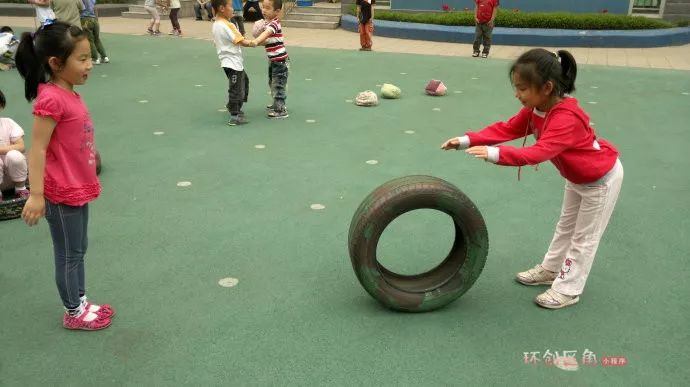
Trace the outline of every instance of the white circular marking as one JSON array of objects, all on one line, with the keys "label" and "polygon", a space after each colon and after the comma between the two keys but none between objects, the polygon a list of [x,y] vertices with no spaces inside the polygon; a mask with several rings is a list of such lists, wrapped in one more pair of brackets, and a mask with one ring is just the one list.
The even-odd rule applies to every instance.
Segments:
[{"label": "white circular marking", "polygon": [[223,287],[228,288],[233,287],[237,285],[239,281],[237,278],[227,277],[228,278],[223,278],[218,281],[218,284]]},{"label": "white circular marking", "polygon": [[684,92],[680,93],[683,95],[690,95],[690,92]]},{"label": "white circular marking", "polygon": [[594,89],[598,89],[598,86],[590,86],[590,88]]},{"label": "white circular marking", "polygon": [[376,160],[367,160],[366,163],[370,165],[374,165],[378,164],[378,161]]},{"label": "white circular marking", "polygon": [[310,207],[311,209],[316,210],[321,210],[325,209],[325,206],[321,204],[312,204]]},{"label": "white circular marking", "polygon": [[178,188],[179,187],[187,187],[192,185],[192,183],[188,181],[181,181],[177,183]]},{"label": "white circular marking", "polygon": [[379,84],[376,84],[376,87],[380,87],[383,85]]},{"label": "white circular marking", "polygon": [[144,104],[150,102],[147,100],[140,100],[137,102]]},{"label": "white circular marking", "polygon": [[656,185],[652,186],[652,189],[655,190],[656,189]]},{"label": "white circular marking", "polygon": [[404,133],[409,134],[413,134],[416,132],[413,130],[407,130],[405,131],[404,132]]},{"label": "white circular marking", "polygon": [[474,80],[478,80],[480,78],[478,77],[473,77],[470,79]]},{"label": "white circular marking", "polygon": [[155,64],[153,64],[152,67],[158,67],[161,65]]},{"label": "white circular marking", "polygon": [[157,131],[152,133],[155,135],[158,135],[159,136],[164,134],[164,132],[162,131]]},{"label": "white circular marking", "polygon": [[460,94],[464,92],[460,90],[456,90],[457,91],[453,91],[455,92],[453,93]]},{"label": "white circular marking", "polygon": [[259,144],[255,145],[255,148],[258,149],[265,149],[266,147],[266,146],[262,144]]},{"label": "white circular marking", "polygon": [[595,123],[594,122],[590,122],[589,125],[591,126],[595,126]]},{"label": "white circular marking", "polygon": [[588,101],[588,104],[591,104],[594,105],[598,103],[595,101]]},{"label": "white circular marking", "polygon": [[310,78],[306,78],[305,81],[312,81],[312,79]]},{"label": "white circular marking", "polygon": [[351,103],[354,101],[352,99],[348,99],[344,101],[347,103]]},{"label": "white circular marking", "polygon": [[401,72],[400,75],[407,75],[407,73],[405,72]]},{"label": "white circular marking", "polygon": [[217,110],[220,112],[227,112],[227,109],[226,108],[222,108]]},{"label": "white circular marking", "polygon": [[341,68],[340,67],[336,67],[335,70],[341,70]]},{"label": "white circular marking", "polygon": [[314,123],[317,121],[312,119],[307,119],[306,122],[309,123]]},{"label": "white circular marking", "polygon": [[144,55],[148,54],[150,52],[145,52],[147,51],[143,52]]},{"label": "white circular marking", "polygon": [[107,76],[107,74],[102,74],[101,76],[102,78],[106,78]]},{"label": "white circular marking", "polygon": [[200,84],[196,84],[195,87],[202,87],[205,85]]},{"label": "white circular marking", "polygon": [[438,108],[434,108],[431,110],[436,111],[441,111],[441,109],[437,107]]}]

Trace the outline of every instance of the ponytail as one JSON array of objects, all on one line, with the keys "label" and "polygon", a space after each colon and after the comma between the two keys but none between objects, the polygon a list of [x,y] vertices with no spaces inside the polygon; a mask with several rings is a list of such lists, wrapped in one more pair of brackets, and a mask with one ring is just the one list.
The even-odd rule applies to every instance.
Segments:
[{"label": "ponytail", "polygon": [[574,58],[571,53],[565,50],[559,50],[557,54],[560,59],[561,69],[561,80],[560,80],[562,88],[561,91],[564,93],[572,93],[575,89],[575,82],[577,74],[577,67],[576,62]]},{"label": "ponytail", "polygon": [[29,102],[37,97],[39,84],[48,82],[53,75],[53,70],[47,62],[52,57],[56,57],[61,64],[65,64],[68,58],[72,53],[77,42],[86,38],[86,34],[78,27],[59,21],[41,26],[35,33],[23,32],[18,48],[15,60],[18,71],[25,82],[25,97]]}]

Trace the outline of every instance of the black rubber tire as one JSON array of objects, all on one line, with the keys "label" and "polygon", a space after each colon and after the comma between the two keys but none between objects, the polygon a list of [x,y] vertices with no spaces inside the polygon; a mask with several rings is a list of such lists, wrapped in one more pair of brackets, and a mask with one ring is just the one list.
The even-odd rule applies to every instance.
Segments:
[{"label": "black rubber tire", "polygon": [[13,199],[4,200],[0,202],[0,221],[5,220],[15,219],[20,217],[24,206],[27,200],[26,198],[22,199],[14,197],[14,190],[12,189],[7,191],[3,191],[3,195],[8,198],[10,197]]},{"label": "black rubber tire", "polygon": [[[367,196],[356,211],[351,222],[348,239],[351,261],[358,280],[369,294],[385,306],[395,310],[409,312],[424,312],[440,308],[455,300],[471,288],[483,270],[488,253],[488,233],[482,215],[472,201],[455,186],[441,179],[430,176],[408,176],[392,180],[380,186]],[[376,256],[378,241],[384,230],[394,219],[407,212],[418,209],[433,209],[446,213],[453,219],[456,234],[453,246],[447,257],[436,267],[424,273],[412,275],[403,275],[392,272],[379,263]]]}]

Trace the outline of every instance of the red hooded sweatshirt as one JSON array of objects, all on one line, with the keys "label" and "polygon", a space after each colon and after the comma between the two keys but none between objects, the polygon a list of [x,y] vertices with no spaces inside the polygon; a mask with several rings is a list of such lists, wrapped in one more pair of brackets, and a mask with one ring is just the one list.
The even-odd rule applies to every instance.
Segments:
[{"label": "red hooded sweatshirt", "polygon": [[613,145],[602,139],[598,139],[590,125],[589,117],[579,106],[575,98],[569,97],[563,99],[545,114],[525,107],[506,122],[497,122],[478,132],[467,132],[471,146],[498,144],[533,134],[537,140],[534,145],[521,148],[506,146],[499,146],[499,159],[497,164],[511,166],[535,165],[548,160],[552,162],[563,177],[575,184],[591,183],[597,181],[612,169],[618,157],[618,151]]}]

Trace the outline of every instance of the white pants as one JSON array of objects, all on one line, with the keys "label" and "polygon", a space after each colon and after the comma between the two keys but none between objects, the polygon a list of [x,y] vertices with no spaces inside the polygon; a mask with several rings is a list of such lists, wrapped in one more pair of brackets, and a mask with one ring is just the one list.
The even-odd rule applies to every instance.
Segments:
[{"label": "white pants", "polygon": [[616,203],[622,184],[624,173],[622,163],[618,159],[613,168],[597,182],[590,184],[576,184],[566,181],[561,215],[552,241],[542,263],[544,269],[559,273],[553,284],[552,288],[559,293],[571,296],[576,296],[582,293],[592,265],[602,235],[607,225]]},{"label": "white pants", "polygon": [[26,182],[28,171],[26,158],[24,154],[16,150],[12,150],[4,155],[0,155],[0,190],[4,190],[12,188],[15,186],[15,182]]}]

